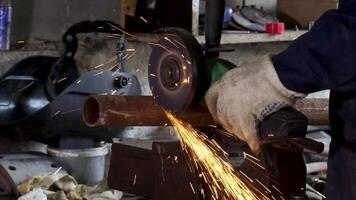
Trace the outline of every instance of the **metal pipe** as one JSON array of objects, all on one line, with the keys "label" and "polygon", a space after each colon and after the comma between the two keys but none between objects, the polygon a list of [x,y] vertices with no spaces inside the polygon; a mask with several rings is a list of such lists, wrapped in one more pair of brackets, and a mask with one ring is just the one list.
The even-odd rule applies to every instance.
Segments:
[{"label": "metal pipe", "polygon": [[[100,96],[92,96],[88,98],[84,104],[83,114],[83,118],[86,124],[91,127],[100,127],[137,126],[168,126],[171,124],[162,109],[157,103],[155,99],[151,96],[106,96],[102,95]],[[179,114],[177,116],[182,119],[197,127],[205,127],[212,124],[215,124],[214,121],[206,107],[198,107]]]},{"label": "metal pipe", "polygon": [[311,125],[329,125],[329,100],[327,99],[302,99],[298,101],[294,107],[301,112],[308,118],[310,126]]},{"label": "metal pipe", "polygon": [[[99,96],[92,96],[88,98],[84,104],[83,113],[83,118],[86,124],[91,127],[110,127],[133,126],[167,126],[171,125],[163,111],[152,96],[107,96],[101,95]],[[296,107],[309,118],[310,124],[319,125],[324,125],[328,124],[328,112],[327,106],[324,101],[316,100],[310,100],[306,99],[297,103]],[[177,115],[178,117],[196,127],[202,127],[215,126],[218,124],[215,123],[206,106],[199,106],[178,114]]]},{"label": "metal pipe", "polygon": [[327,162],[314,162],[312,163],[307,163],[306,166],[307,174],[315,173],[317,172],[326,171],[327,169]]}]

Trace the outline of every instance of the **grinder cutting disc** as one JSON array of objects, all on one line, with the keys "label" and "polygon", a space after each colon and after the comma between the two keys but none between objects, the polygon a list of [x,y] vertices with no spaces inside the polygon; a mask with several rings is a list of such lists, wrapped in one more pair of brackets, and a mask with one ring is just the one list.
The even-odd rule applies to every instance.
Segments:
[{"label": "grinder cutting disc", "polygon": [[149,62],[148,74],[149,78],[149,83],[153,94],[159,105],[168,110],[175,112],[181,112],[192,106],[197,104],[201,99],[208,88],[210,81],[207,74],[202,48],[191,33],[183,29],[177,28],[167,28],[164,31],[160,40],[152,45],[154,45]]}]

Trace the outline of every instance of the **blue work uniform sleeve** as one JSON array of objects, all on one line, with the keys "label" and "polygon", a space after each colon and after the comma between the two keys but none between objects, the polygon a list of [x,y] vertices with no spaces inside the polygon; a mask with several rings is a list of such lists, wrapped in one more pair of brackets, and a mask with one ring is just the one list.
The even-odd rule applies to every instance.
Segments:
[{"label": "blue work uniform sleeve", "polygon": [[332,10],[327,12],[318,20],[310,31],[299,38],[285,51],[273,57],[272,60],[279,77],[285,87],[293,91],[307,94],[308,93],[314,92],[326,89],[331,89],[337,91],[347,91],[356,90],[356,0],[346,0],[340,1],[339,10]]}]

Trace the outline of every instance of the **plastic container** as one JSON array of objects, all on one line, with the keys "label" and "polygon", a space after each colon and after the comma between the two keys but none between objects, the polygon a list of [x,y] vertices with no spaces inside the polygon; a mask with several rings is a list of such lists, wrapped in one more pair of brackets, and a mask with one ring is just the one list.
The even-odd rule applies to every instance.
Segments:
[{"label": "plastic container", "polygon": [[11,0],[0,0],[0,50],[9,50],[10,48],[10,37],[11,23],[12,9],[11,4]]},{"label": "plastic container", "polygon": [[48,154],[66,170],[71,175],[81,184],[94,185],[105,179],[106,172],[106,168],[107,156],[109,153],[109,145],[105,145],[100,147],[83,149],[62,149],[48,148]]}]

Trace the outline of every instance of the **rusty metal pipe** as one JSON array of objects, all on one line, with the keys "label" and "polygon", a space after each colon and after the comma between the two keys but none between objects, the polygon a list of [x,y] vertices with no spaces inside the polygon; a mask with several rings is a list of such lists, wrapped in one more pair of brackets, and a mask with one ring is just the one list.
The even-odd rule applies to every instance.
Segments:
[{"label": "rusty metal pipe", "polygon": [[[171,124],[163,111],[152,96],[102,96],[92,96],[88,98],[84,104],[83,117],[86,124],[91,127],[103,126],[105,127],[128,126],[167,126]],[[214,121],[209,113],[208,109],[205,107],[198,107],[178,115],[182,119],[190,123],[194,126],[200,127],[204,127],[214,123]]]},{"label": "rusty metal pipe", "polygon": [[[107,96],[101,95],[99,96],[92,96],[87,99],[84,105],[83,114],[83,118],[86,124],[91,127],[109,127],[132,126],[167,126],[171,125],[163,111],[152,96]],[[305,99],[297,103],[296,108],[305,114],[309,119],[310,124],[317,125],[328,125],[328,105],[327,100],[311,100]],[[204,105],[188,110],[183,113],[178,114],[178,117],[196,127],[205,127],[213,125],[216,125],[208,110]]]},{"label": "rusty metal pipe", "polygon": [[308,118],[310,126],[311,125],[329,125],[329,100],[327,99],[303,99],[298,101],[294,107],[301,112]]}]

